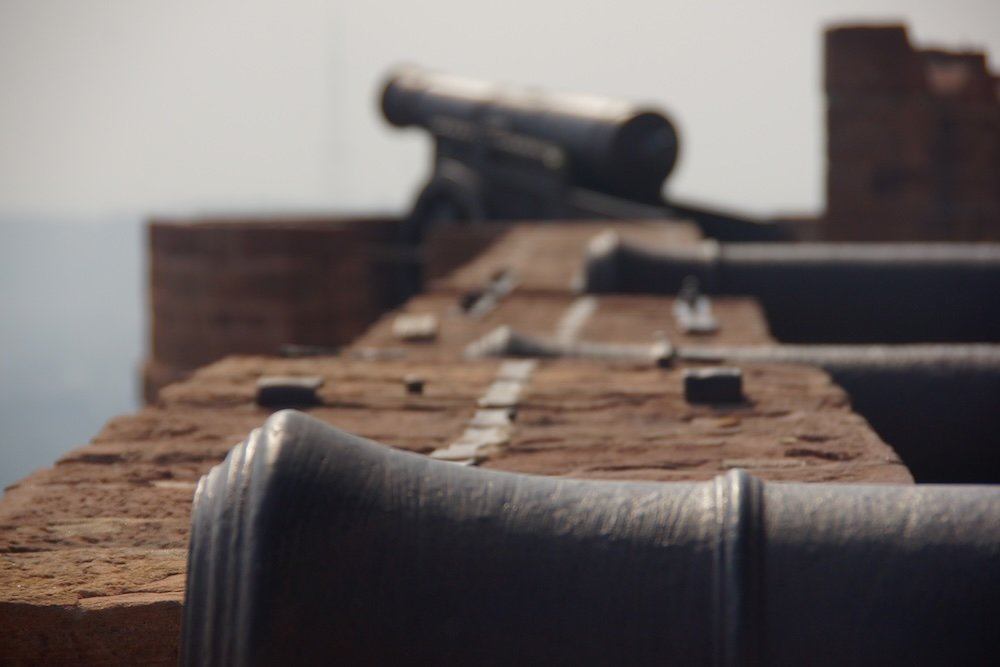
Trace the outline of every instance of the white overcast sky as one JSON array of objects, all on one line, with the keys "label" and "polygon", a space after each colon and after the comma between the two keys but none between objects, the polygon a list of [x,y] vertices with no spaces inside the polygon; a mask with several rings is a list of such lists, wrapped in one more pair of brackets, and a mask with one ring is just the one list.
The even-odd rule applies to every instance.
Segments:
[{"label": "white overcast sky", "polygon": [[671,194],[762,214],[819,211],[823,205],[822,29],[828,22],[907,21],[912,40],[922,46],[986,49],[994,70],[1000,69],[1000,0],[670,1],[423,0],[418,2],[295,0],[0,0],[0,216],[85,218],[159,211],[293,210],[398,211],[407,205],[428,169],[428,143],[419,133],[389,130],[375,109],[380,80],[394,63],[410,62],[456,73],[657,103],[671,114],[681,130],[682,158],[667,187]]}]

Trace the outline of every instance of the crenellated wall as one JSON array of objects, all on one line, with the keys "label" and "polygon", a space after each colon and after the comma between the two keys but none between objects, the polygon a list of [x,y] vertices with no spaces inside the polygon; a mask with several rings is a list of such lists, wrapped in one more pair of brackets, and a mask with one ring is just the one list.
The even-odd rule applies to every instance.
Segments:
[{"label": "crenellated wall", "polygon": [[918,49],[911,45],[904,26],[885,26],[847,26],[828,29],[825,44],[825,90],[827,98],[827,207],[824,236],[833,240],[1000,240],[1000,79],[989,71],[984,53]]}]

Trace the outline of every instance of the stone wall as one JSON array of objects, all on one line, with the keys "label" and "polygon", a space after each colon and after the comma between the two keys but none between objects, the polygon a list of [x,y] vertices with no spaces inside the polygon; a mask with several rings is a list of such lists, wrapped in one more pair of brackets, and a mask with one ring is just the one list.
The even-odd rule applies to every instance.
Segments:
[{"label": "stone wall", "polygon": [[145,399],[153,401],[160,387],[182,378],[193,369],[230,354],[274,354],[283,344],[335,347],[352,340],[397,300],[396,272],[399,266],[393,245],[397,220],[380,218],[350,219],[318,218],[282,218],[153,220],[149,226],[151,349],[144,371]]},{"label": "stone wall", "polygon": [[916,49],[911,45],[904,26],[851,26],[831,28],[826,34],[825,90],[827,97],[827,205],[825,236],[832,240],[995,240],[1000,238],[1000,82],[989,70],[984,53]]}]

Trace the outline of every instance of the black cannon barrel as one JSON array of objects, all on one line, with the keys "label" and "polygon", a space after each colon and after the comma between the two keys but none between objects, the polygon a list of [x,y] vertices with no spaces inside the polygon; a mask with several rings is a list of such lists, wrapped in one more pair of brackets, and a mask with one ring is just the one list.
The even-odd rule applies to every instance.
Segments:
[{"label": "black cannon barrel", "polygon": [[708,293],[753,295],[765,309],[772,333],[783,342],[873,343],[882,342],[1000,342],[1000,309],[994,308],[1000,289],[1000,244],[915,244],[747,243],[720,244],[709,241],[701,245],[659,250],[641,248],[620,242],[614,234],[603,234],[591,244],[586,270],[586,291],[601,293],[676,293],[686,276],[696,276]]},{"label": "black cannon barrel", "polygon": [[979,487],[852,486],[763,483],[739,470],[705,483],[600,482],[527,476],[472,469],[394,450],[351,436],[297,412],[276,413],[200,482],[195,498],[182,643],[182,665],[363,664],[505,665],[517,664],[642,665],[886,665],[990,664],[1000,650],[995,599],[1000,582],[1000,488]]},{"label": "black cannon barrel", "polygon": [[652,203],[661,203],[660,188],[676,162],[678,151],[678,138],[672,123],[659,111],[612,99],[579,95],[545,93],[528,88],[506,87],[472,79],[434,73],[408,66],[393,73],[385,85],[381,100],[383,113],[390,123],[401,127],[417,125],[436,133],[455,121],[474,125],[484,132],[496,131],[529,137],[551,143],[561,149],[568,158],[572,172],[580,185],[599,191]]}]

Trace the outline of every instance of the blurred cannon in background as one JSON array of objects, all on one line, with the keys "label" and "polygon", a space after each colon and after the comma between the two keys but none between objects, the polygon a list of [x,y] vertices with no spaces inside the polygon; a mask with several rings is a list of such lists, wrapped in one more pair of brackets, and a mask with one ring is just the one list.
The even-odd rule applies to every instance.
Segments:
[{"label": "blurred cannon in background", "polygon": [[550,93],[433,73],[417,68],[402,68],[388,78],[380,101],[385,118],[397,127],[418,126],[428,131],[436,142],[432,176],[422,190],[404,226],[404,236],[411,244],[421,241],[430,226],[442,223],[474,223],[489,220],[631,219],[686,218],[696,221],[708,236],[728,240],[758,240],[786,238],[783,227],[663,199],[662,189],[679,156],[679,138],[672,122],[659,110],[601,97]]}]

